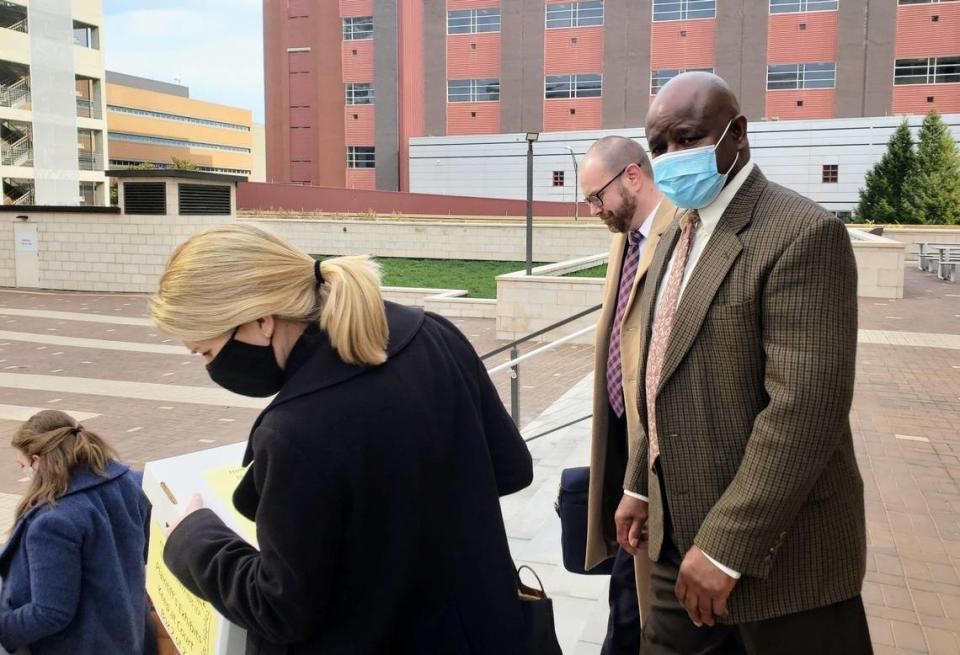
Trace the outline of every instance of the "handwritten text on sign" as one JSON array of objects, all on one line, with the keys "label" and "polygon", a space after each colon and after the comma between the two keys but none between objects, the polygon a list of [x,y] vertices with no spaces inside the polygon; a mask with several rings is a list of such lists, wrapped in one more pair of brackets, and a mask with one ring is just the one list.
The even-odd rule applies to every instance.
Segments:
[{"label": "handwritten text on sign", "polygon": [[211,655],[214,651],[217,628],[217,615],[212,606],[193,595],[172,574],[163,561],[163,552],[165,541],[161,526],[151,523],[146,585],[148,593],[168,633],[182,655]]}]

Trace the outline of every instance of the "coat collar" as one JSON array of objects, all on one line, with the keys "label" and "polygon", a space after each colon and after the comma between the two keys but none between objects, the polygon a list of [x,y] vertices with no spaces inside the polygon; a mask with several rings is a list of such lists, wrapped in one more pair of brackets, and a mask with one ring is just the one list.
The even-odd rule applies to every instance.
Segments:
[{"label": "coat collar", "polygon": [[[341,383],[370,371],[372,367],[347,364],[339,356],[333,348],[326,334],[318,330],[303,333],[291,352],[284,384],[280,391],[254,422],[243,461],[244,466],[252,461],[252,435],[267,414],[279,406],[298,398]],[[389,334],[387,353],[388,361],[398,354],[410,343],[424,322],[425,314],[422,309],[403,306],[387,301],[385,305]]]},{"label": "coat collar", "polygon": [[[130,471],[129,467],[109,459],[103,474],[97,474],[84,464],[73,471],[67,490],[60,499],[100,486],[118,478]],[[0,553],[0,563],[5,562],[11,553],[14,552],[25,528],[29,524],[29,520],[39,512],[51,506],[47,503],[35,506],[25,513],[17,523],[7,542]]]},{"label": "coat collar", "polygon": [[661,390],[678,367],[693,344],[716,294],[743,248],[739,235],[752,221],[754,208],[767,182],[759,168],[755,167],[728,205],[697,263],[678,306],[664,358],[663,366],[657,391]]},{"label": "coat collar", "polygon": [[[693,344],[712,301],[724,279],[743,248],[739,235],[751,223],[755,206],[768,183],[759,166],[755,166],[727,206],[715,230],[701,256],[683,294],[678,308],[665,355],[658,390],[662,389]],[[641,380],[645,377],[646,359],[658,288],[679,236],[679,222],[673,221],[663,236],[664,244],[658,250],[648,273],[651,293],[645,294],[643,307],[647,328],[641,336]],[[645,414],[645,407],[640,410]]]},{"label": "coat collar", "polygon": [[129,467],[112,460],[108,461],[103,474],[101,475],[94,472],[87,466],[78,467],[72,474],[70,483],[64,496],[68,496],[72,494],[87,490],[113,480],[123,475],[129,471]]}]

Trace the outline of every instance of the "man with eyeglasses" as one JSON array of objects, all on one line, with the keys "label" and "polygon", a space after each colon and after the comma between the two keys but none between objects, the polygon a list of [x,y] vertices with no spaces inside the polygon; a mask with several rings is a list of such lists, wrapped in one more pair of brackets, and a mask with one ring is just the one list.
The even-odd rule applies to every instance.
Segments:
[{"label": "man with eyeglasses", "polygon": [[[641,611],[646,609],[650,563],[642,548],[621,549],[617,543],[614,513],[623,492],[622,487],[628,456],[628,442],[638,442],[639,416],[637,407],[640,315],[635,310],[649,264],[659,239],[673,219],[675,208],[655,187],[647,154],[637,142],[624,137],[610,136],[599,140],[590,148],[580,166],[580,185],[593,216],[600,218],[615,236],[610,251],[603,306],[597,329],[587,540],[585,568],[589,570],[614,556],[609,592],[610,614],[602,655],[638,655],[641,637]],[[635,568],[634,554],[641,554]]]}]

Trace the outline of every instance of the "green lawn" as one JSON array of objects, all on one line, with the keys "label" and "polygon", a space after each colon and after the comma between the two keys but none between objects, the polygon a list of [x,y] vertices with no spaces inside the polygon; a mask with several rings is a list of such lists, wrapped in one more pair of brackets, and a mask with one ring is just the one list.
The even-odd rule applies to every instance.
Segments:
[{"label": "green lawn", "polygon": [[607,269],[607,264],[603,264],[601,265],[573,272],[565,275],[565,277],[578,277],[601,278],[606,277]]},{"label": "green lawn", "polygon": [[[496,276],[524,269],[524,262],[390,258],[376,258],[382,269],[384,286],[439,288],[448,289],[467,289],[471,298],[496,298]],[[329,256],[315,255],[318,259],[325,259]]]}]

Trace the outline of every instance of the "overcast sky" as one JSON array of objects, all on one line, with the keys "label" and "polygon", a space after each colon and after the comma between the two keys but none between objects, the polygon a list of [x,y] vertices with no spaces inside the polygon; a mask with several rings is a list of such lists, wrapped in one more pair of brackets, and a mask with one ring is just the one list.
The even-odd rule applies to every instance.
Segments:
[{"label": "overcast sky", "polygon": [[104,0],[105,24],[103,39],[107,69],[168,82],[178,82],[189,87],[192,98],[251,109],[255,122],[263,122],[262,0]]}]

